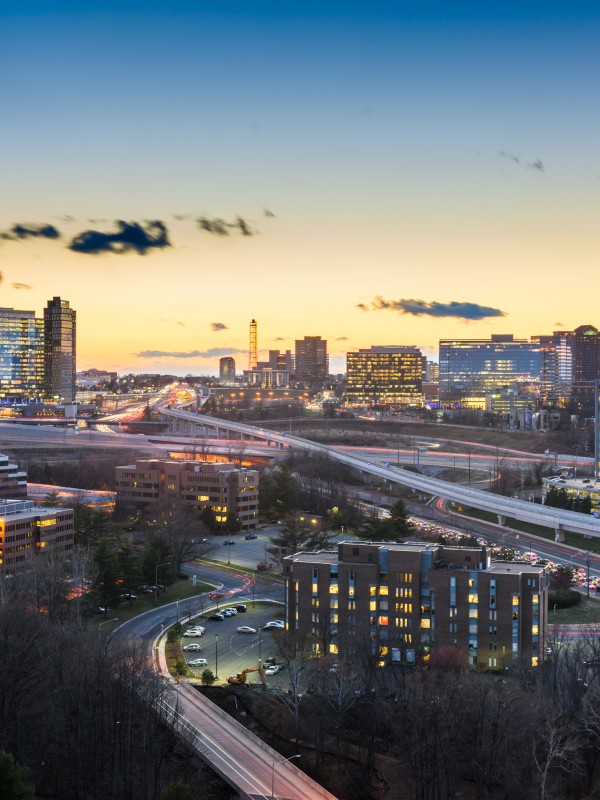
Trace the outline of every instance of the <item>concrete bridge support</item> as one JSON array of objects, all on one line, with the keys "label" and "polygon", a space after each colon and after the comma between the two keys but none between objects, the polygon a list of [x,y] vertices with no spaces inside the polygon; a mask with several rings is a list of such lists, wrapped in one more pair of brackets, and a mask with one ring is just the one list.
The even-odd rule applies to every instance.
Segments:
[{"label": "concrete bridge support", "polygon": [[499,525],[501,526],[505,526],[506,524],[506,516],[501,514],[497,514],[498,522]]},{"label": "concrete bridge support", "polygon": [[560,542],[565,542],[564,526],[559,523],[555,523],[555,541]]}]

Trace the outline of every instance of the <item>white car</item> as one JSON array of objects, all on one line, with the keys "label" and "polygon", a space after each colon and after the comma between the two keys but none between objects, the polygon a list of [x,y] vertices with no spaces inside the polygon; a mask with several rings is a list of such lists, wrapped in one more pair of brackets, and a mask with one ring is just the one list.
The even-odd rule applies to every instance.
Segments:
[{"label": "white car", "polygon": [[199,651],[202,649],[200,644],[196,643],[191,643],[184,646],[183,646],[182,650],[185,651]]},{"label": "white car", "polygon": [[264,625],[263,630],[284,629],[285,623],[282,621],[277,620],[277,621],[273,620],[268,622]]},{"label": "white car", "polygon": [[276,675],[279,671],[279,667],[275,665],[266,668],[264,672],[265,672],[265,675],[270,675],[268,676]]},{"label": "white car", "polygon": [[183,634],[183,637],[200,637],[204,634],[204,630],[196,629],[188,629],[190,630],[186,630]]},{"label": "white car", "polygon": [[197,658],[187,662],[189,667],[207,666],[208,663],[206,658]]},{"label": "white car", "polygon": [[257,630],[256,629],[249,626],[241,626],[237,628],[237,632],[239,633],[250,634],[256,634]]}]

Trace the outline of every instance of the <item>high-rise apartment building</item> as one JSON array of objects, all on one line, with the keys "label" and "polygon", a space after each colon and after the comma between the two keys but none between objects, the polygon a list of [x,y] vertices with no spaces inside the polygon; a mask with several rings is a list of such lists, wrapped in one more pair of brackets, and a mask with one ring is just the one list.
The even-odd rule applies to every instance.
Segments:
[{"label": "high-rise apartment building", "polygon": [[440,401],[455,403],[476,408],[484,408],[486,395],[504,388],[526,386],[533,386],[538,392],[542,367],[542,356],[539,342],[514,339],[513,335],[492,335],[491,340],[439,340],[439,383]]},{"label": "high-rise apartment building", "polygon": [[219,362],[219,380],[221,384],[229,385],[234,384],[236,375],[235,370],[236,369],[235,360],[233,357],[222,357]]},{"label": "high-rise apartment building", "polygon": [[0,401],[21,402],[41,397],[43,390],[44,370],[43,321],[35,318],[35,312],[0,307]]},{"label": "high-rise apartment building", "polygon": [[69,302],[55,296],[44,309],[44,376],[45,392],[48,398],[70,403],[75,401],[76,385],[76,312],[70,308]]},{"label": "high-rise apartment building", "polygon": [[284,558],[287,628],[312,644],[316,652],[352,658],[367,650],[383,662],[414,663],[416,658],[428,656],[435,649],[450,645],[465,653],[470,669],[495,670],[514,665],[533,667],[544,657],[547,597],[547,579],[544,569],[520,562],[491,562],[487,547],[456,547],[433,544],[364,543],[353,541],[339,543],[335,551],[298,554]]},{"label": "high-rise apartment building", "polygon": [[323,340],[320,336],[306,336],[301,340],[295,340],[295,382],[314,387],[318,387],[327,381],[329,374],[329,362],[327,348],[327,340]]},{"label": "high-rise apartment building", "polygon": [[413,346],[372,346],[371,348],[347,353],[347,399],[349,403],[376,405],[419,405],[422,401],[422,379],[423,359],[421,351]]}]

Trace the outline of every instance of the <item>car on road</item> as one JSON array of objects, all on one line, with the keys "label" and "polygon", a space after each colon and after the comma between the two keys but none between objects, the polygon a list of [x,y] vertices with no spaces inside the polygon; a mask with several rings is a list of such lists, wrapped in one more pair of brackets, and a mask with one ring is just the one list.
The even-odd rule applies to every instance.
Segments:
[{"label": "car on road", "polygon": [[212,592],[209,592],[208,597],[213,600],[215,600],[223,597],[226,595],[222,592],[214,591],[210,591]]},{"label": "car on road", "polygon": [[190,667],[206,666],[209,664],[208,663],[207,659],[203,658],[198,658],[187,662]]},{"label": "car on road", "polygon": [[223,545],[227,545],[228,546],[233,545],[236,543],[235,540],[229,539],[230,540],[225,540],[223,543]]},{"label": "car on road", "polygon": [[209,620],[214,621],[224,621],[225,617],[221,614],[219,612],[208,617]]},{"label": "car on road", "polygon": [[257,535],[254,533],[248,533],[250,534],[246,534],[244,538],[247,540],[253,540],[257,539]]},{"label": "car on road", "polygon": [[239,633],[248,634],[256,634],[257,630],[256,629],[249,626],[241,626],[237,628],[237,632]]},{"label": "car on road", "polygon": [[268,622],[263,626],[263,630],[283,629],[285,628],[285,624],[283,621],[273,620]]},{"label": "car on road", "polygon": [[182,650],[187,652],[188,651],[199,651],[202,649],[200,644],[198,643],[191,643],[183,646]]}]

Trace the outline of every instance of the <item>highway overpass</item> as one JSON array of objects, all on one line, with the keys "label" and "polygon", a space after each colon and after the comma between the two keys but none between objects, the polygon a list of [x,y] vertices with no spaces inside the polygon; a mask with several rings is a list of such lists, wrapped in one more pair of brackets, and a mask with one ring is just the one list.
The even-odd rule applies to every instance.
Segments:
[{"label": "highway overpass", "polygon": [[544,506],[529,502],[501,496],[460,484],[455,484],[412,472],[400,467],[375,464],[367,459],[331,446],[310,441],[283,431],[276,431],[239,422],[225,420],[162,406],[158,409],[162,417],[171,419],[177,431],[192,430],[197,426],[225,432],[230,439],[234,433],[243,438],[266,441],[269,445],[281,449],[288,448],[305,452],[325,455],[334,460],[354,468],[365,474],[374,476],[385,481],[390,485],[399,484],[431,497],[441,497],[457,504],[473,507],[496,514],[500,524],[505,524],[507,517],[552,528],[557,541],[563,541],[565,530],[595,538],[600,537],[600,519],[589,515]]}]

